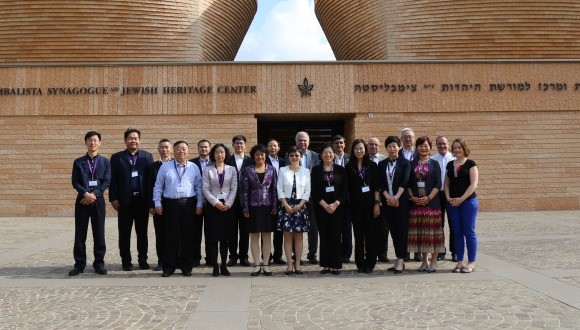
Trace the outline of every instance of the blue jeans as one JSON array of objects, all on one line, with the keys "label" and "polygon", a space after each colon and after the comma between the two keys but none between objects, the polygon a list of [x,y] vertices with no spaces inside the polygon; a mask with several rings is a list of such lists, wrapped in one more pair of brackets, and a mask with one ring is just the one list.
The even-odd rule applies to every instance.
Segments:
[{"label": "blue jeans", "polygon": [[453,230],[453,237],[455,245],[455,251],[458,261],[463,261],[466,246],[467,248],[469,262],[476,262],[477,242],[477,237],[475,231],[475,226],[478,207],[478,201],[476,196],[474,198],[466,200],[458,206],[451,206],[450,203],[447,203],[448,218],[450,219]]}]

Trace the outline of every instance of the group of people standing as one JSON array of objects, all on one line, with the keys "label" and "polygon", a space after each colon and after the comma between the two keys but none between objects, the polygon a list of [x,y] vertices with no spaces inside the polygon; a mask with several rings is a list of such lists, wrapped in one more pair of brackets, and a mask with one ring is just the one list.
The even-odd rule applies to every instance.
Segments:
[{"label": "group of people standing", "polygon": [[[477,245],[475,222],[478,206],[475,192],[478,176],[476,164],[469,157],[469,146],[460,139],[453,140],[451,154],[447,139],[440,135],[436,140],[438,153],[431,157],[432,141],[426,135],[415,140],[413,129],[404,128],[399,136],[388,136],[384,143],[388,156],[379,154],[380,143],[377,138],[353,140],[349,153],[345,152],[345,138],[337,135],[317,153],[308,149],[310,140],[307,132],[297,132],[294,145],[280,158],[279,142],[274,139],[252,146],[249,157],[245,153],[247,139],[240,134],[232,138],[233,155],[228,147],[220,143],[213,145],[207,140],[198,141],[198,157],[189,160],[189,145],[184,141],[171,142],[163,138],[158,144],[159,160],[153,161],[152,154],[139,149],[141,131],[129,128],[124,135],[126,149],[113,155],[110,160],[98,154],[102,136],[93,130],[84,136],[88,154],[75,160],[71,180],[78,194],[75,206],[75,266],[68,274],[73,276],[83,272],[86,265],[86,236],[90,218],[94,240],[94,272],[105,275],[104,258],[106,247],[104,237],[105,204],[103,194],[109,188],[109,201],[118,213],[119,245],[123,271],[134,270],[129,247],[133,223],[137,236],[138,264],[140,269],[149,269],[147,227],[149,214],[153,214],[158,262],[155,270],[162,271],[162,277],[169,277],[179,268],[185,277],[201,263],[202,233],[205,237],[206,264],[213,268],[212,276],[230,275],[228,268],[237,264],[251,266],[248,256],[250,251],[254,264],[250,274],[271,276],[270,262],[286,265],[285,275],[302,274],[303,233],[308,233],[308,262],[320,265],[322,274],[340,274],[343,263],[351,261],[353,230],[355,262],[359,273],[372,273],[377,261],[387,261],[387,238],[390,231],[397,260],[388,270],[401,274],[412,251],[416,260],[423,260],[418,272],[436,272],[439,260],[445,257],[444,217],[447,210],[450,226],[450,251],[457,264],[453,271],[468,273],[474,271]],[[468,262],[464,264],[465,245],[468,251]],[[316,258],[318,247],[320,261]]]}]

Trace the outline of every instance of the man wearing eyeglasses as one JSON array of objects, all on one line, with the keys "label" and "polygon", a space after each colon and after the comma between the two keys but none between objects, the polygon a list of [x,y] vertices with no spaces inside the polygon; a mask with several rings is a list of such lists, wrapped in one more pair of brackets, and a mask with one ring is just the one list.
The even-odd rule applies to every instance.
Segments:
[{"label": "man wearing eyeglasses", "polygon": [[[403,148],[401,148],[399,152],[399,156],[402,156],[411,162],[414,159],[419,157],[416,149],[415,148],[415,134],[412,128],[402,128],[400,137],[401,139]],[[414,261],[422,261],[422,255],[419,253],[414,253]],[[410,260],[410,255],[409,253],[406,259],[405,257],[405,261]]]}]

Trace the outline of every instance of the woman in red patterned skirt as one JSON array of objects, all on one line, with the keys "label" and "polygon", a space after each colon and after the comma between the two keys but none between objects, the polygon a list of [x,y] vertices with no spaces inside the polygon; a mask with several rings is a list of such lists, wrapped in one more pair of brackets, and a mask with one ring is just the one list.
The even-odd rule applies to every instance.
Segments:
[{"label": "woman in red patterned skirt", "polygon": [[[431,141],[426,135],[417,139],[415,144],[419,157],[411,162],[411,173],[408,188],[411,203],[409,214],[408,251],[417,251],[423,253],[423,262],[418,271],[421,272],[435,272],[438,266],[437,261],[437,253],[445,251],[445,241],[443,229],[441,225],[441,208],[438,196],[438,193],[442,186],[440,168],[437,162],[430,159],[430,152],[432,145]],[[431,253],[431,261],[429,264],[428,254]]]}]

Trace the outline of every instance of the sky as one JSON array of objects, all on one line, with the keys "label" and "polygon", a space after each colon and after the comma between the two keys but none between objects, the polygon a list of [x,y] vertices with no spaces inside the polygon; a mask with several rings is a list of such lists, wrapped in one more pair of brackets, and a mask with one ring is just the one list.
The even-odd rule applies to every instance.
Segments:
[{"label": "sky", "polygon": [[318,22],[314,12],[314,0],[258,0],[258,10],[234,61],[334,61],[335,57]]}]

